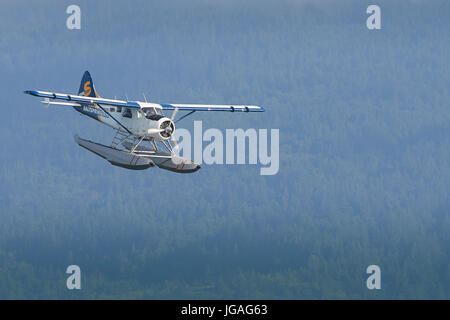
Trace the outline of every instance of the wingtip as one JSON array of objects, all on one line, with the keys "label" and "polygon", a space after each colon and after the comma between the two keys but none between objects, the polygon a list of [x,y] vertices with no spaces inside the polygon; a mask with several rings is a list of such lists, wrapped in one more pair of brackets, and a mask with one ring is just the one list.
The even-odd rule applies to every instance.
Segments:
[{"label": "wingtip", "polygon": [[36,91],[29,90],[25,90],[24,93],[27,94],[35,96],[38,96]]}]

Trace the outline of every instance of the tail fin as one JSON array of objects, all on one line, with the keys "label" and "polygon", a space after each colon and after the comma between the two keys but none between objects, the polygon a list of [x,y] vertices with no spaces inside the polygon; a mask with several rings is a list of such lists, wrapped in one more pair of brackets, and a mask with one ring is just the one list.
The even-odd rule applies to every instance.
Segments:
[{"label": "tail fin", "polygon": [[98,95],[95,89],[90,73],[86,70],[81,81],[79,90],[78,95],[82,95],[88,97],[98,97]]}]

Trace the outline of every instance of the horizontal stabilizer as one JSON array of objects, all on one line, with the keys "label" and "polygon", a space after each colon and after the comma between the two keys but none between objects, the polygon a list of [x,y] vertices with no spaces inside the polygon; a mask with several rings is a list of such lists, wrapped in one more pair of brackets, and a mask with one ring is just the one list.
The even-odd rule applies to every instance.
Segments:
[{"label": "horizontal stabilizer", "polygon": [[40,102],[47,105],[56,105],[63,106],[76,107],[80,107],[81,105],[77,103],[63,102],[55,102],[48,100],[50,99],[46,99],[41,101]]}]

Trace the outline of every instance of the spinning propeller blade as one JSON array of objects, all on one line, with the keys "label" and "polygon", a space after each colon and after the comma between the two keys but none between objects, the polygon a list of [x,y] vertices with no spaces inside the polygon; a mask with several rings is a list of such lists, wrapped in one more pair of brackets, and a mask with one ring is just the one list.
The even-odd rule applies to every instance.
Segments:
[{"label": "spinning propeller blade", "polygon": [[178,150],[179,147],[177,142],[173,134],[171,137],[171,140],[173,144],[174,145],[173,150]]},{"label": "spinning propeller blade", "polygon": [[178,108],[175,108],[173,112],[171,117],[171,121],[174,121],[176,115],[178,111]]},{"label": "spinning propeller blade", "polygon": [[149,129],[148,132],[150,134],[163,132],[165,130],[163,129]]}]

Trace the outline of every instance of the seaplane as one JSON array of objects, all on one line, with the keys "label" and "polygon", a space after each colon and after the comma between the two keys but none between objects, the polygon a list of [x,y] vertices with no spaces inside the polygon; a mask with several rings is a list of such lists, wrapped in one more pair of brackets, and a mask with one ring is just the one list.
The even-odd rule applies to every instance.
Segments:
[{"label": "seaplane", "polygon": [[[178,144],[174,136],[175,128],[175,123],[198,111],[247,112],[263,112],[264,108],[253,105],[215,105],[193,104],[162,104],[145,101],[133,101],[101,98],[97,93],[90,74],[87,70],[83,75],[77,95],[34,90],[25,90],[25,94],[43,98],[42,104],[72,107],[77,111],[110,127],[115,130],[115,134],[109,146],[81,138],[77,135],[74,136],[75,142],[82,147],[107,160],[113,165],[134,170],[141,170],[156,166],[163,169],[179,173],[192,173],[200,169],[200,165],[191,160],[180,157],[177,152]],[[163,111],[172,111],[170,118],[164,115]],[[188,112],[176,119],[178,111]]]}]

